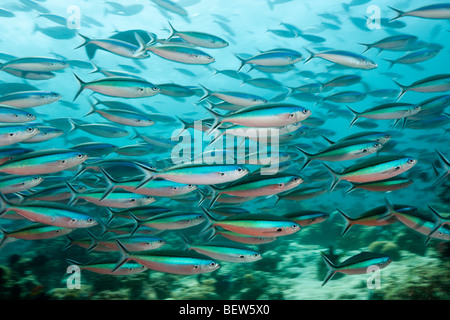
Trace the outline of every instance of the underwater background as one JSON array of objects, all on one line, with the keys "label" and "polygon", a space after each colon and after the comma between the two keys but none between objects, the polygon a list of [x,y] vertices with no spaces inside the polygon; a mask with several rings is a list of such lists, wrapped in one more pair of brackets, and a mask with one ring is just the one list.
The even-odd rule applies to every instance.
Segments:
[{"label": "underwater background", "polygon": [[[388,22],[398,14],[387,6],[406,11],[425,5],[423,1],[384,1],[276,0],[258,1],[182,0],[173,2],[142,0],[122,2],[109,1],[3,0],[0,5],[1,63],[24,57],[54,57],[68,62],[68,66],[43,79],[30,79],[26,72],[15,75],[3,67],[0,76],[0,96],[18,92],[38,90],[57,92],[61,98],[51,103],[27,108],[13,106],[37,116],[31,123],[60,130],[50,139],[29,143],[2,144],[0,151],[25,148],[34,150],[65,149],[91,142],[113,144],[112,150],[103,153],[97,150],[90,160],[131,159],[162,169],[170,166],[172,146],[153,144],[142,136],[170,139],[174,131],[183,127],[183,123],[212,117],[199,100],[206,94],[201,85],[211,91],[227,91],[248,93],[265,98],[269,102],[294,104],[311,110],[311,115],[301,123],[301,134],[280,143],[280,151],[290,153],[290,160],[282,173],[302,176],[302,181],[294,191],[303,190],[296,200],[287,199],[289,192],[220,203],[220,197],[209,211],[215,222],[236,214],[277,215],[309,211],[321,212],[323,220],[309,220],[299,231],[266,243],[245,245],[261,254],[261,259],[248,263],[220,261],[220,268],[208,273],[186,275],[150,270],[128,275],[114,275],[83,270],[82,266],[98,259],[108,259],[111,268],[124,256],[123,250],[98,251],[100,238],[117,236],[114,226],[129,225],[126,235],[132,233],[138,220],[126,215],[109,220],[111,213],[106,207],[85,200],[68,186],[105,190],[108,185],[102,172],[91,170],[80,173],[82,164],[59,172],[39,175],[44,179],[39,185],[22,191],[3,195],[2,208],[9,208],[0,218],[2,237],[0,252],[0,299],[117,299],[162,300],[265,299],[272,300],[343,299],[366,300],[391,299],[450,299],[448,159],[450,154],[448,106],[450,102],[448,78],[435,92],[408,91],[398,99],[402,87],[428,77],[449,74],[449,20],[405,16]],[[347,193],[352,184],[343,179],[332,189],[333,174],[318,159],[302,168],[306,156],[296,146],[312,155],[329,146],[327,139],[335,141],[356,133],[382,132],[391,137],[373,157],[388,154],[413,157],[418,163],[399,176],[409,181],[396,190],[373,191],[359,188]],[[195,47],[215,58],[213,63],[190,64],[163,58],[152,52],[144,59],[124,57],[107,50],[97,50],[91,60],[85,47],[77,48],[85,41],[77,33],[92,39],[105,39],[130,30],[143,30],[164,39],[170,35],[169,21],[177,31],[197,31],[215,35],[229,43],[224,48],[207,48],[191,45],[179,37],[172,38],[191,48]],[[75,229],[66,235],[39,240],[22,239],[13,232],[36,223],[22,216],[7,217],[16,207],[33,201],[55,202],[78,208],[104,221],[107,232],[100,225],[87,229]],[[177,84],[179,89],[142,98],[109,97],[86,89],[73,101],[81,87],[74,74],[86,82],[106,77],[105,70],[123,71],[154,84]],[[383,104],[401,102],[419,105],[434,97],[441,97],[428,114],[399,120],[359,119],[350,126],[354,116],[347,106],[358,112]],[[322,286],[329,270],[321,252],[334,259],[336,265],[362,252],[370,252],[389,257],[392,262],[377,273],[349,274],[338,273]],[[185,251],[187,244],[207,243],[213,229],[205,230],[212,218],[204,215],[205,222],[181,230],[167,230],[149,229],[147,234],[165,239],[164,249]],[[132,127],[106,119],[96,112],[87,116],[94,100],[126,102],[132,110],[156,120],[149,127]],[[201,207],[208,208],[209,200],[197,191],[183,197],[155,196],[156,201],[138,208],[148,208],[146,219],[168,211],[204,214]],[[374,218],[373,224],[381,221],[390,204],[416,208],[412,227],[399,218],[385,225],[367,225],[356,223],[343,234],[348,222],[340,211],[354,219],[375,208],[382,207],[381,218]],[[241,63],[237,55],[246,59],[271,49],[296,50],[303,58],[294,64],[264,68],[246,63],[238,73]],[[312,53],[343,49],[367,57],[378,64],[374,69],[358,69],[331,62],[317,56],[305,63]],[[395,35],[415,36],[412,48],[378,50],[364,46]],[[80,129],[85,124],[113,124],[127,131],[127,136],[112,138]],[[117,181],[142,174],[138,166],[115,164],[108,171]],[[392,64],[388,60],[396,60],[407,54],[426,49],[436,54],[427,60]],[[67,268],[74,263],[81,267],[79,288],[69,288],[71,272]],[[329,81],[343,75],[358,76],[354,82],[343,86],[323,86]],[[359,160],[323,162],[338,173]],[[33,194],[50,189],[50,195],[63,194],[61,200],[34,200]],[[139,47],[135,31],[125,33],[123,38]],[[117,153],[118,148],[138,145],[142,148]],[[332,98],[331,94],[350,91],[346,98]],[[12,178],[0,165],[1,179]],[[214,110],[222,114],[233,112],[216,106]],[[99,102],[99,110],[112,108]],[[222,100],[207,97],[214,105]],[[436,230],[444,235],[440,239],[434,237]],[[199,187],[206,195],[211,189]],[[428,230],[419,232],[426,222]],[[262,78],[276,81],[251,81]],[[315,83],[313,88],[300,88]]]}]

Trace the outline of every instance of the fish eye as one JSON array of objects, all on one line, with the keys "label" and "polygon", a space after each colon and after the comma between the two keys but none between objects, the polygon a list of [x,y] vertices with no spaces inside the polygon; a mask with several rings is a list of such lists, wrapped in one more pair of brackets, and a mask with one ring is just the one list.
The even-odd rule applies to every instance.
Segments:
[{"label": "fish eye", "polygon": [[252,255],[256,258],[257,258],[261,255],[259,253],[255,253]]},{"label": "fish eye", "polygon": [[294,225],[293,224],[292,229],[299,229],[299,226],[298,225]]},{"label": "fish eye", "polygon": [[81,159],[83,156],[83,154],[82,153],[78,153],[77,156],[77,158]]},{"label": "fish eye", "polygon": [[58,94],[57,93],[53,93],[52,96],[54,97],[58,97]]},{"label": "fish eye", "polygon": [[11,137],[14,136],[14,133],[9,133],[10,138]]},{"label": "fish eye", "polygon": [[414,159],[410,158],[409,160],[408,158],[408,163],[410,164],[414,163]]},{"label": "fish eye", "polygon": [[299,181],[299,178],[295,177],[293,179],[294,183],[295,182]]},{"label": "fish eye", "polygon": [[283,187],[284,185],[285,184],[281,183],[280,182],[279,187]]},{"label": "fish eye", "polygon": [[135,202],[136,200],[137,199],[134,198],[130,199],[130,202]]},{"label": "fish eye", "polygon": [[197,219],[202,220],[203,218],[203,216],[202,215],[198,215],[197,218]]},{"label": "fish eye", "polygon": [[213,57],[208,55],[207,58],[208,59],[213,59]]},{"label": "fish eye", "polygon": [[304,109],[303,109],[302,113],[305,114],[307,114],[309,111],[310,110]]},{"label": "fish eye", "polygon": [[221,177],[225,176],[225,173],[223,172],[219,172],[219,174]]},{"label": "fish eye", "polygon": [[40,180],[40,178],[38,177],[34,177],[33,180],[36,181]]},{"label": "fish eye", "polygon": [[385,137],[386,139],[390,139],[390,135],[385,135]]},{"label": "fish eye", "polygon": [[362,152],[365,153],[367,152],[367,149],[363,149]]},{"label": "fish eye", "polygon": [[165,242],[161,239],[157,241],[159,242],[157,243],[163,243]]},{"label": "fish eye", "polygon": [[89,218],[88,217],[87,222],[91,223],[95,221],[94,220],[93,218]]},{"label": "fish eye", "polygon": [[30,114],[27,114],[28,119],[29,118],[33,118],[34,116],[35,115],[28,113]]},{"label": "fish eye", "polygon": [[289,118],[294,118],[295,114],[294,113],[290,113],[289,116]]},{"label": "fish eye", "polygon": [[373,145],[375,146],[373,147],[377,148],[381,146],[381,144],[379,143],[377,143]]},{"label": "fish eye", "polygon": [[278,228],[274,231],[279,232],[280,232],[284,229],[282,228]]},{"label": "fish eye", "polygon": [[153,91],[158,91],[158,87],[154,86],[152,88]]},{"label": "fish eye", "polygon": [[397,171],[400,169],[400,166],[397,166],[397,168],[396,166],[394,170]]},{"label": "fish eye", "polygon": [[178,188],[179,187],[173,187],[172,190],[176,191]]},{"label": "fish eye", "polygon": [[238,168],[237,170],[238,172],[242,172],[243,171],[242,168]]},{"label": "fish eye", "polygon": [[188,183],[187,188],[193,188],[194,186],[190,184],[189,185]]},{"label": "fish eye", "polygon": [[62,164],[65,164],[67,162],[64,160],[60,160],[61,165]]},{"label": "fish eye", "polygon": [[194,265],[193,267],[194,269],[198,269],[200,267],[198,265]]},{"label": "fish eye", "polygon": [[138,88],[138,92],[141,93],[145,92],[144,91],[144,88]]},{"label": "fish eye", "polygon": [[216,265],[216,263],[215,262],[211,262],[210,265],[211,267],[215,267]]}]

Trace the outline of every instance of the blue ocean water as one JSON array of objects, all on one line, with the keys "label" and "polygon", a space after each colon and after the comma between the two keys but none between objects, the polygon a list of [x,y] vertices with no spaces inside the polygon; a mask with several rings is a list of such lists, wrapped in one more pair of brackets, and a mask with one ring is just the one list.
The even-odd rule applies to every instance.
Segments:
[{"label": "blue ocean water", "polygon": [[[85,230],[75,230],[72,235],[43,240],[13,240],[12,230],[31,224],[30,219],[11,220],[0,216],[4,239],[0,253],[5,282],[4,299],[11,299],[11,282],[22,287],[18,298],[77,299],[278,299],[448,299],[448,272],[442,276],[442,270],[448,270],[448,177],[441,179],[448,171],[449,146],[448,141],[448,76],[437,90],[426,92],[407,91],[399,100],[400,88],[394,80],[405,87],[428,77],[449,74],[449,20],[405,16],[388,23],[396,14],[389,6],[405,11],[424,6],[423,1],[350,1],[346,3],[331,1],[264,1],[258,2],[177,0],[177,8],[164,6],[165,1],[94,2],[82,1],[42,1],[20,0],[1,3],[0,26],[6,36],[2,40],[1,63],[24,57],[52,57],[69,61],[69,67],[57,72],[49,80],[33,80],[1,72],[0,94],[30,90],[27,84],[44,91],[53,91],[63,95],[60,100],[49,104],[23,109],[37,115],[36,124],[57,127],[65,133],[47,141],[8,145],[1,148],[29,148],[33,150],[67,149],[82,143],[103,142],[122,147],[142,143],[153,150],[145,155],[123,155],[113,152],[88,160],[121,159],[141,162],[161,170],[172,166],[171,148],[159,148],[147,140],[135,136],[136,132],[144,136],[170,139],[182,125],[178,117],[189,122],[212,117],[199,101],[204,94],[201,84],[212,92],[230,91],[258,95],[269,102],[291,104],[311,110],[311,114],[303,123],[301,136],[280,145],[280,150],[294,154],[284,173],[301,176],[303,181],[297,189],[324,188],[327,192],[308,199],[291,200],[265,195],[243,202],[215,205],[227,209],[244,209],[253,214],[281,215],[302,210],[316,210],[330,214],[326,221],[306,226],[294,234],[283,236],[271,243],[249,246],[261,253],[262,259],[252,263],[220,262],[220,269],[200,275],[181,275],[153,270],[126,276],[107,275],[81,270],[81,289],[67,289],[67,260],[87,263],[101,257],[116,262],[122,258],[118,249],[108,252],[90,251],[74,246],[63,250],[69,239],[91,239]],[[365,159],[389,154],[414,158],[418,163],[399,176],[415,181],[404,188],[388,192],[356,190],[346,194],[351,185],[344,179],[331,191],[332,176],[322,162],[339,172],[364,159],[358,159],[332,162],[316,160],[300,171],[306,157],[295,146],[310,153],[316,153],[329,146],[325,138],[336,141],[353,134],[374,131],[389,134],[391,138],[378,153],[371,154]],[[124,57],[108,50],[97,50],[93,59],[89,58],[85,47],[74,49],[83,43],[81,35],[94,39],[105,39],[130,30],[143,30],[164,39],[170,35],[169,21],[177,31],[198,31],[218,36],[229,43],[225,48],[204,48],[179,39],[188,48],[196,48],[212,56],[215,62],[205,65],[184,63],[163,58],[152,52],[144,60]],[[74,73],[85,82],[105,78],[104,74],[91,72],[95,65],[103,70],[122,70],[157,85],[174,83],[195,92],[186,98],[160,94],[144,98],[126,98],[105,96],[88,87],[73,101],[80,87]],[[321,287],[328,271],[321,255],[322,250],[341,262],[361,252],[373,251],[391,257],[393,261],[381,273],[380,287],[373,289],[368,284],[370,273],[337,277]],[[98,171],[88,171],[72,179],[82,167],[75,166],[67,170],[42,175],[45,183],[6,198],[11,209],[31,202],[33,194],[50,187],[61,186],[69,190],[64,180],[87,188],[105,190],[105,177]],[[387,201],[393,204],[418,208],[413,217],[427,216],[409,226],[398,219],[392,225],[356,226],[342,237],[345,221],[338,209],[354,218],[372,209],[385,205]],[[428,99],[441,96],[444,101],[426,116],[405,116],[394,126],[395,119],[359,119],[350,127],[353,116],[348,107],[358,112],[380,105],[399,102],[420,105]],[[151,118],[155,114],[155,124],[148,127],[136,127],[119,124],[96,113],[85,117],[94,99],[121,102]],[[300,61],[282,66],[269,62],[271,69],[260,71],[257,64],[249,62],[237,73],[241,63],[236,55],[246,59],[273,49],[298,51],[303,56]],[[208,199],[199,206],[200,194],[194,191],[183,200],[158,195],[150,206],[159,206],[175,212],[204,214],[200,207],[208,208]],[[317,56],[305,63],[312,52],[317,54],[329,50],[341,50],[363,56],[374,61],[378,67],[369,70],[346,66]],[[128,131],[127,136],[119,138],[105,137],[72,128],[68,118],[79,124],[112,124]],[[366,49],[362,43],[373,44],[386,38],[401,35],[414,36],[409,48]],[[80,200],[71,203],[69,197],[60,202],[71,208],[78,208],[107,222],[110,214],[104,206]],[[176,230],[159,230],[156,234],[165,240],[167,248],[181,251],[187,247]],[[405,64],[388,62],[421,50],[436,50],[436,55],[428,60]],[[212,230],[204,231],[211,220],[183,231],[193,243],[207,241]],[[117,180],[135,178],[142,171],[119,164],[109,172]],[[327,81],[343,75],[359,76],[360,80],[351,85],[324,89]],[[243,82],[244,77],[255,79],[264,78],[278,81],[282,87],[263,88]],[[331,94],[352,91],[363,95],[360,101],[332,100]],[[315,83],[322,89],[312,93],[293,88]],[[59,24],[44,14],[55,14],[68,20],[65,26]],[[429,234],[416,231],[426,220]],[[136,44],[136,33],[129,32],[125,38]],[[99,238],[104,230],[94,227],[91,232]],[[444,231],[443,239],[435,239],[440,227]],[[199,189],[207,195],[211,188],[199,185]],[[0,167],[3,180],[12,177]],[[214,104],[225,99],[207,98]],[[161,282],[161,287],[151,283],[153,278]],[[227,218],[213,212],[218,221]],[[228,111],[215,107],[222,116]],[[237,79],[224,72],[231,69]],[[422,286],[435,288],[428,293]],[[99,105],[99,110],[108,110],[107,106]],[[442,215],[439,221],[433,209]],[[387,217],[372,221],[375,225]],[[185,184],[197,185],[194,179]],[[136,223],[128,217],[124,221]]]}]

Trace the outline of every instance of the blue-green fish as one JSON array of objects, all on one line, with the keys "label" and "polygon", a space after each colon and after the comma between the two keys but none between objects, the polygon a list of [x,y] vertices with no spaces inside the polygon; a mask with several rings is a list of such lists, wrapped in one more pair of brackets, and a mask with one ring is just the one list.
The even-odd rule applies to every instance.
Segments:
[{"label": "blue-green fish", "polygon": [[383,268],[387,266],[392,262],[391,258],[385,255],[376,253],[368,252],[362,252],[340,263],[333,261],[323,252],[321,252],[322,257],[326,264],[329,269],[330,269],[323,282],[322,286],[326,284],[336,273],[341,273],[351,275],[360,274],[371,273],[372,271],[371,267]]}]

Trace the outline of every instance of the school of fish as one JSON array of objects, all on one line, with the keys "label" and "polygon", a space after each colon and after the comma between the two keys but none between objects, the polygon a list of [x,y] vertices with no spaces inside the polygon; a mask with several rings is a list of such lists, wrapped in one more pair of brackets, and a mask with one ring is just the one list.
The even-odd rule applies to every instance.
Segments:
[{"label": "school of fish", "polygon": [[[340,216],[345,223],[342,237],[355,225],[378,227],[395,223],[402,224],[422,234],[425,241],[450,241],[449,217],[430,203],[426,208],[397,203],[394,191],[429,183],[428,193],[448,184],[450,147],[448,143],[450,92],[450,72],[446,64],[439,73],[428,74],[423,64],[449,52],[448,43],[434,43],[417,35],[404,33],[402,29],[418,20],[427,21],[448,30],[450,3],[438,3],[415,7],[404,1],[402,7],[383,7],[391,15],[382,17],[378,40],[372,43],[357,35],[339,47],[325,47],[326,36],[317,35],[325,31],[340,32],[343,14],[357,31],[367,31],[367,17],[349,14],[373,1],[351,0],[331,12],[313,12],[322,22],[317,26],[283,22],[261,35],[281,44],[260,51],[249,42],[245,53],[234,51],[233,46],[239,42],[239,31],[232,28],[233,17],[215,12],[207,16],[221,32],[212,32],[200,23],[191,28],[190,9],[201,1],[148,0],[133,4],[106,1],[104,14],[132,21],[149,7],[159,9],[158,19],[166,30],[150,29],[136,19],[135,29],[113,31],[82,10],[88,2],[80,1],[82,29],[69,28],[67,15],[54,13],[47,0],[20,0],[13,6],[0,8],[0,22],[14,23],[24,13],[35,23],[35,35],[43,36],[50,43],[64,42],[69,51],[59,52],[48,46],[46,55],[15,51],[0,52],[0,165],[1,243],[3,247],[16,240],[66,239],[67,262],[99,274],[128,275],[148,270],[186,275],[214,272],[227,263],[251,263],[264,258],[257,247],[286,236],[295,241],[295,234],[334,215]],[[364,274],[374,265],[383,268],[393,262],[389,256],[364,251],[343,261],[334,261],[323,251],[322,257],[329,270],[323,285],[337,273]],[[351,197],[362,202],[367,194],[379,194],[384,202],[367,211],[346,208],[345,201]],[[171,154],[181,138],[198,134],[201,138],[199,154],[194,141],[184,142],[193,152],[175,160]],[[267,143],[265,157],[253,147],[266,129],[276,135],[277,149]],[[420,132],[416,140],[428,144],[428,150],[401,147],[401,140]],[[164,64],[170,82],[159,83],[151,78],[153,65]],[[319,204],[321,195],[342,193],[341,206]],[[261,4],[269,10],[286,5],[296,7],[296,0],[268,0]],[[69,255],[72,245],[87,249],[84,261]],[[223,58],[218,52],[226,52],[235,67],[228,69],[217,67]],[[386,75],[383,87],[368,86],[374,74]],[[401,79],[402,67],[417,71],[414,78]],[[68,91],[58,79],[67,74],[72,79]],[[104,260],[92,261],[88,255],[93,251],[104,254]],[[232,147],[222,144],[229,131],[236,143]],[[328,119],[341,121],[342,126],[330,128],[324,125]],[[302,202],[314,198],[312,207],[329,209],[303,209]],[[107,57],[119,67],[115,71],[103,63]],[[57,108],[64,116],[55,116],[43,108]],[[317,69],[327,67],[326,72],[308,71],[311,66]],[[221,162],[207,163],[205,159],[227,159]],[[386,52],[396,54],[396,58],[384,59]],[[176,113],[171,106],[174,102],[182,106]],[[361,84],[366,90],[360,91],[350,88]],[[183,246],[170,244],[176,237]],[[158,98],[165,102],[151,107]]]}]

